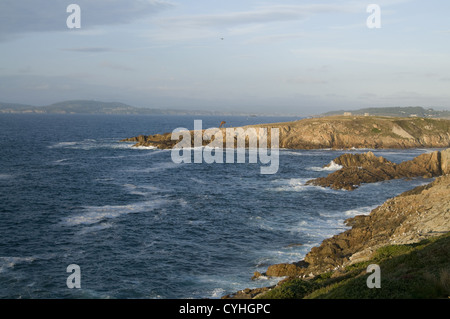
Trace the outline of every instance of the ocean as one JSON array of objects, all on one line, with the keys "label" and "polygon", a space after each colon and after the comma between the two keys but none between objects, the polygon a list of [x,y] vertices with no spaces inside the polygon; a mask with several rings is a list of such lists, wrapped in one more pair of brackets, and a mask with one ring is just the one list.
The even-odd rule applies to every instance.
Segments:
[{"label": "ocean", "polygon": [[[366,214],[386,200],[418,185],[428,183],[430,179],[396,180],[364,185],[354,191],[341,191],[305,185],[306,180],[326,175],[339,167],[321,168],[346,151],[340,150],[280,150],[278,173],[270,175],[260,174],[260,165],[256,163],[224,164],[175,164],[171,158],[171,151],[148,148],[134,148],[131,143],[119,143],[122,138],[168,132],[178,127],[193,128],[195,119],[202,119],[204,128],[217,127],[222,120],[229,126],[292,121],[298,118],[214,116],[59,115],[25,115],[3,114],[0,118],[0,298],[155,298],[170,299],[193,298],[217,298],[242,289],[268,286],[279,280],[262,277],[255,281],[250,280],[255,271],[264,272],[270,264],[300,261],[311,248],[320,244],[322,240],[345,230],[344,220],[357,215]],[[397,163],[431,150],[414,149],[410,150],[372,150],[375,154]],[[67,267],[72,264],[79,265],[81,289],[69,289],[67,285]],[[368,150],[351,150],[355,153]]]}]

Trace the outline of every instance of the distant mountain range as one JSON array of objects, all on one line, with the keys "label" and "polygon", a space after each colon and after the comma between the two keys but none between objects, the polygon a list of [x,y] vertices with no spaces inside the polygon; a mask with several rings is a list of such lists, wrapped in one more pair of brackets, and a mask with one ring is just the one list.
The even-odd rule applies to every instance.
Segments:
[{"label": "distant mountain range", "polygon": [[345,115],[343,114],[352,115],[372,115],[381,116],[404,117],[412,117],[435,118],[450,118],[450,111],[438,111],[431,108],[415,107],[383,107],[379,108],[367,108],[356,110],[350,110],[346,111],[344,110],[328,112],[321,115],[322,116]]},{"label": "distant mountain range", "polygon": [[87,100],[75,100],[73,101],[66,101],[44,106],[35,106],[11,103],[0,103],[0,113],[13,113],[24,114],[28,113],[47,114],[120,114],[143,115],[238,115],[251,116],[255,114],[251,113],[244,113],[222,112],[213,111],[191,110],[165,109],[160,109],[137,107],[131,106],[123,103],[115,102],[106,102]]}]

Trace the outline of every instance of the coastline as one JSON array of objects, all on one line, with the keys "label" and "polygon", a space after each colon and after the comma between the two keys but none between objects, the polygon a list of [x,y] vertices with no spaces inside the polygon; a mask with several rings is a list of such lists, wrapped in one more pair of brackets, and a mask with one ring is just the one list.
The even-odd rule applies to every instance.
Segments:
[{"label": "coastline", "polygon": [[[312,248],[302,261],[291,263],[282,263],[269,266],[265,273],[256,272],[252,279],[262,276],[281,278],[275,286],[252,289],[247,288],[237,292],[223,296],[222,299],[248,299],[272,297],[274,291],[282,290],[293,282],[297,288],[311,282],[315,282],[322,277],[337,278],[348,276],[348,269],[373,259],[379,250],[392,245],[400,247],[414,245],[427,240],[450,233],[450,160],[449,156],[450,148],[433,156],[440,159],[441,175],[436,177],[431,183],[414,188],[390,199],[371,211],[370,215],[361,215],[347,219],[345,223],[350,229],[325,240],[318,246]],[[445,266],[450,272],[450,265]],[[280,298],[287,298],[284,294]]]},{"label": "coastline", "polygon": [[[362,149],[398,149],[421,148],[446,148],[450,146],[450,120],[443,119],[407,118],[384,117],[378,116],[329,116],[331,117],[311,118],[302,119],[292,122],[251,125],[241,127],[246,133],[249,128],[255,129],[258,135],[260,129],[270,129],[275,128],[279,129],[279,149],[307,150],[320,149]],[[163,133],[165,134],[141,135],[124,139],[120,142],[135,142],[134,146],[152,146],[162,149],[170,149],[176,146],[179,140],[171,140],[172,133]],[[223,139],[223,145],[226,145],[226,128],[219,128],[219,138]],[[191,139],[191,146],[195,145],[194,138],[198,131],[190,131]],[[203,145],[208,145],[211,141],[202,139]],[[249,137],[247,132],[244,136],[247,145]]]},{"label": "coastline", "polygon": [[[304,150],[399,149],[426,148],[443,150],[420,155],[412,160],[397,164],[378,158],[371,152],[363,154],[345,154],[340,158],[335,159],[333,163],[341,168],[326,177],[308,181],[307,184],[351,191],[363,183],[383,182],[385,180],[403,178],[407,179],[416,177],[435,178],[433,182],[407,191],[385,202],[371,211],[368,216],[362,215],[347,219],[345,223],[350,229],[325,240],[318,246],[312,248],[303,259],[297,262],[270,265],[264,273],[255,272],[252,279],[262,276],[281,279],[275,286],[252,289],[248,288],[222,297],[224,299],[244,299],[263,298],[292,281],[311,282],[323,276],[337,278],[346,273],[346,268],[365,262],[377,254],[378,249],[391,245],[409,245],[450,232],[450,189],[450,121],[441,119],[346,116],[327,117],[303,119],[293,122],[243,126],[244,131],[247,128],[278,128],[280,133],[280,149]],[[121,140],[121,142],[135,142],[134,147],[150,146],[162,149],[171,149],[177,144],[177,140],[171,141],[171,133],[146,135],[141,135]],[[192,143],[196,134],[204,132],[190,131]],[[203,145],[208,145],[209,140],[202,140]],[[246,146],[250,137],[246,136]]]}]

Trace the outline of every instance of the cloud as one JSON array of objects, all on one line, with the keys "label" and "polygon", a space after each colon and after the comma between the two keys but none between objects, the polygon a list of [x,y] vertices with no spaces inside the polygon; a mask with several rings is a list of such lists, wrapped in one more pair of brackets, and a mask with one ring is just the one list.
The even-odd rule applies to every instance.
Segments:
[{"label": "cloud", "polygon": [[134,21],[157,13],[167,8],[173,6],[168,2],[161,0],[80,0],[75,1],[71,0],[2,0],[0,3],[0,40],[5,40],[10,39],[19,34],[34,32],[62,31],[67,30],[66,20],[70,13],[66,13],[66,9],[69,4],[76,2],[81,7],[81,21],[82,29],[100,25],[114,25],[130,23]]}]

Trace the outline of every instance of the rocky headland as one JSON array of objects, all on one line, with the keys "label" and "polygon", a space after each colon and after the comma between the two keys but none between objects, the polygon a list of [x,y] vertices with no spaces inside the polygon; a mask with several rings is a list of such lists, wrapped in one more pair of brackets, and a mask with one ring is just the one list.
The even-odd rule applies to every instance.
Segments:
[{"label": "rocky headland", "polygon": [[[344,154],[333,160],[333,163],[343,167],[327,176],[308,181],[306,184],[339,189],[353,190],[363,183],[370,183],[383,181],[392,179],[420,177],[429,178],[445,175],[450,173],[450,167],[449,163],[450,155],[450,149],[423,154],[409,161],[405,161],[398,164],[391,162],[382,157],[377,157],[371,152],[360,154]],[[324,167],[330,166],[330,163]]]},{"label": "rocky headland", "polygon": [[[263,128],[279,128],[279,147],[289,149],[323,149],[327,148],[336,149],[367,148],[377,149],[382,148],[445,148],[450,147],[450,120],[442,119],[385,117],[373,116],[332,116],[319,118],[311,118],[290,122],[244,126],[243,129],[252,128],[258,129]],[[135,146],[151,146],[163,149],[173,148],[179,141],[171,139],[172,133],[164,134],[144,135],[123,139],[122,142],[135,142]],[[225,128],[220,128],[225,143]],[[190,131],[192,139],[192,147],[194,144],[194,131]],[[203,145],[207,145],[209,141],[203,141]]]},{"label": "rocky headland", "polygon": [[[345,223],[350,229],[323,241],[319,246],[313,247],[303,260],[295,263],[284,263],[269,266],[265,273],[255,273],[253,279],[260,276],[279,277],[286,277],[275,286],[253,289],[247,289],[222,297],[239,299],[264,298],[272,291],[286,289],[286,285],[303,291],[305,286],[315,286],[326,273],[328,278],[339,278],[348,275],[348,270],[353,265],[359,265],[379,255],[379,250],[390,245],[405,245],[409,247],[430,238],[449,233],[450,228],[450,149],[421,155],[412,160],[399,164],[392,163],[381,157],[376,157],[372,153],[360,154],[345,154],[334,161],[343,166],[342,171],[351,170],[356,166],[363,165],[369,172],[362,174],[329,174],[344,177],[344,182],[335,183],[337,176],[330,179],[319,180],[323,185],[344,188],[348,185],[353,185],[363,182],[379,181],[387,178],[420,176],[430,174],[434,176],[442,175],[429,184],[417,187],[388,200],[383,204],[371,211],[370,215],[362,215],[347,219]],[[446,250],[438,253],[434,252],[433,256],[442,252],[444,263],[445,273],[444,284],[448,286],[450,282],[448,275],[450,270],[448,251],[448,237],[445,246]],[[425,266],[428,260],[420,260]],[[282,299],[287,295],[280,294]]]},{"label": "rocky headland", "polygon": [[[332,116],[328,117],[303,119],[293,122],[244,126],[244,128],[279,128],[279,147],[289,149],[356,149],[361,148],[380,149],[433,148],[446,150],[423,154],[411,160],[396,164],[369,152],[362,154],[345,154],[332,161],[343,167],[325,177],[312,180],[307,184],[340,189],[353,190],[363,183],[381,182],[389,179],[422,177],[429,178],[435,177],[434,181],[426,185],[417,187],[390,199],[367,215],[356,216],[345,221],[348,230],[323,241],[319,246],[312,248],[303,260],[293,263],[283,263],[269,266],[264,273],[255,273],[254,278],[261,276],[280,277],[279,283],[275,286],[244,290],[222,297],[239,299],[262,298],[308,298],[312,296],[323,296],[341,284],[341,293],[334,296],[342,297],[355,296],[346,293],[358,290],[355,286],[348,288],[342,283],[361,278],[367,263],[374,260],[392,271],[384,274],[385,282],[391,275],[394,289],[381,289],[385,293],[384,298],[390,298],[398,293],[399,298],[409,296],[407,291],[415,291],[416,295],[427,297],[432,296],[450,295],[450,190],[450,120],[441,119],[368,116]],[[125,142],[135,142],[134,146],[151,146],[163,149],[173,148],[179,141],[171,139],[172,133],[150,135],[142,135],[121,140]],[[428,282],[441,281],[435,285],[439,291],[427,294]],[[194,136],[200,132],[190,131],[192,147],[194,145]],[[423,244],[424,240],[437,238],[445,236],[437,241]],[[356,296],[367,296],[367,287]],[[404,252],[415,253],[411,256],[399,256]],[[440,279],[431,278],[430,272],[437,274]],[[220,129],[225,138],[225,127]],[[210,141],[203,141],[203,145],[208,145]],[[404,287],[399,287],[404,283],[409,283]],[[364,283],[357,287],[365,287]]]}]

